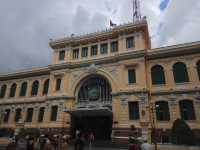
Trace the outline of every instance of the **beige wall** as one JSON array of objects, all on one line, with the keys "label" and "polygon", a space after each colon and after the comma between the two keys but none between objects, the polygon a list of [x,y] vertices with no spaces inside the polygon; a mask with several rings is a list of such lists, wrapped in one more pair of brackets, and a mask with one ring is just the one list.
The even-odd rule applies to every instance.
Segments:
[{"label": "beige wall", "polygon": [[[138,50],[142,50],[146,48],[144,38],[142,33],[140,32],[138,32],[138,33],[119,35],[118,36],[118,37],[113,39],[109,39],[93,43],[83,44],[85,45],[74,46],[69,45],[64,48],[59,49],[55,49],[53,53],[53,64],[57,64],[69,62],[75,62],[91,60],[103,58],[118,55],[116,54],[126,53],[126,52],[134,50],[134,51]],[[132,37],[132,36],[134,37],[135,47],[133,48],[127,49],[126,46],[126,38],[128,37]],[[103,43],[107,43],[108,45],[108,50],[107,54],[100,54],[100,45]],[[113,41],[118,41],[118,51],[116,52],[111,52],[110,43]],[[98,45],[98,55],[94,56],[90,56],[91,46],[93,45]],[[88,47],[88,57],[84,58],[81,57],[81,51],[83,47]],[[79,49],[79,57],[78,59],[74,59],[72,58],[72,54],[74,49]],[[59,61],[59,51],[63,51],[61,50],[65,50],[65,59],[61,61]]]},{"label": "beige wall", "polygon": [[[149,102],[150,100],[153,107],[155,102],[160,100],[167,101],[170,109],[170,121],[156,121],[156,127],[166,129],[171,128],[172,124],[175,119],[180,118],[180,113],[178,101],[185,99],[191,100],[193,102],[196,116],[196,120],[192,121],[187,121],[190,126],[195,129],[200,129],[200,102],[197,102],[196,97],[198,93],[192,92],[188,93],[187,91],[200,89],[200,84],[196,68],[196,62],[200,59],[200,54],[186,55],[181,56],[147,60],[143,57],[131,58],[124,60],[119,59],[118,61],[100,64],[95,66],[93,61],[98,60],[104,61],[104,58],[110,58],[114,56],[116,57],[122,54],[129,54],[129,52],[139,52],[147,47],[141,32],[135,33],[127,34],[122,34],[113,39],[109,39],[95,43],[89,43],[86,45],[79,45],[79,56],[81,56],[81,48],[87,46],[89,47],[88,58],[72,60],[72,51],[75,47],[69,45],[65,48],[54,50],[53,59],[53,65],[50,67],[58,67],[67,62],[73,64],[87,63],[92,65],[85,67],[76,67],[68,68],[67,65],[61,69],[52,69],[48,75],[2,81],[0,82],[0,86],[6,83],[7,87],[6,96],[2,99],[0,99],[0,105],[1,109],[10,108],[12,111],[9,122],[6,124],[1,123],[1,127],[15,127],[16,123],[14,121],[15,110],[18,108],[23,108],[23,119],[25,119],[26,114],[26,110],[29,106],[34,108],[33,123],[25,123],[25,127],[44,127],[48,128],[55,127],[69,127],[70,115],[63,112],[63,108],[74,109],[77,101],[77,89],[84,78],[92,74],[96,74],[104,76],[111,85],[113,97],[112,100],[113,121],[118,123],[112,125],[115,128],[128,128],[133,124],[140,129],[144,123],[148,123],[151,121],[149,111]],[[176,84],[173,78],[172,65],[177,62],[184,62],[187,67],[190,82],[181,84]],[[151,67],[157,64],[162,65],[164,69],[166,84],[164,85],[151,85]],[[129,113],[128,102],[132,101],[138,101],[140,109],[140,120],[129,120]],[[108,46],[108,53],[105,55],[100,55],[100,43],[109,43],[114,40],[118,40],[118,52],[110,53],[110,46]],[[51,106],[56,105],[59,107],[58,115],[56,123],[50,121]],[[136,70],[136,83],[132,84],[128,84],[128,69],[133,68]],[[135,48],[131,49],[126,49],[126,38],[130,36],[135,36]],[[39,80],[39,92],[37,96],[31,96],[31,92],[32,84],[35,80]],[[37,123],[38,111],[40,107],[45,107],[45,120],[41,123]],[[24,98],[19,96],[21,85],[25,80],[28,84],[28,89],[27,94]],[[98,44],[98,55],[95,57],[90,57],[90,45]],[[49,88],[48,96],[42,95],[44,83],[45,79],[50,79]],[[10,88],[13,83],[17,84],[16,96],[12,98],[9,97]],[[59,51],[61,50],[65,50],[65,60],[61,62],[58,61]],[[55,90],[56,81],[57,77],[62,79],[60,92]],[[168,93],[173,93],[176,91],[183,91],[183,90],[187,92],[172,95]],[[126,100],[122,108],[122,99]],[[175,103],[171,100],[175,97],[176,101]],[[147,91],[151,93],[148,98]],[[158,54],[162,49],[156,51]],[[169,94],[158,94],[163,92]],[[147,50],[152,52],[155,50]],[[157,95],[153,93],[158,93]]]}]

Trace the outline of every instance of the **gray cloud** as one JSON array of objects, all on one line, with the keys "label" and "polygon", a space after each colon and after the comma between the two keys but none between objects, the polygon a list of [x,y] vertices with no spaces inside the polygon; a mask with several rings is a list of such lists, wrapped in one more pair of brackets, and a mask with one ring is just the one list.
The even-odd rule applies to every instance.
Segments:
[{"label": "gray cloud", "polygon": [[[57,1],[53,0],[36,0],[32,1],[28,0],[20,0],[16,1],[10,0],[2,0],[0,3],[0,54],[0,73],[10,71],[39,66],[45,66],[51,63],[52,51],[48,45],[49,39],[54,39],[69,36],[72,32],[77,35],[104,29],[109,27],[109,19],[118,24],[130,22],[132,19],[132,0],[84,0],[61,0]],[[143,0],[141,6],[143,15],[147,16],[151,35],[156,35],[153,39],[153,46],[160,46],[168,44],[199,40],[200,31],[199,26],[200,4],[195,0],[181,0],[171,1],[169,6],[164,12],[160,12],[159,7],[160,0]],[[162,27],[160,30],[160,25],[162,22]]]}]

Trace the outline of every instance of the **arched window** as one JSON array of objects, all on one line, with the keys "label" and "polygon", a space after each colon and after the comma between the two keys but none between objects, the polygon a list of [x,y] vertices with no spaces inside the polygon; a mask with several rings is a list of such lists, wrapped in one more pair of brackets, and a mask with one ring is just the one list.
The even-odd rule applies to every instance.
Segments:
[{"label": "arched window", "polygon": [[194,106],[193,108],[193,102],[189,100],[183,100],[179,102],[180,111],[181,115],[181,118],[184,120],[195,120],[196,116],[195,118]]},{"label": "arched window", "polygon": [[22,116],[21,111],[22,113],[22,109],[21,108],[17,108],[19,109],[16,109],[15,120],[15,122],[19,122],[19,120],[20,120]]},{"label": "arched window", "polygon": [[4,98],[6,93],[7,86],[5,84],[1,86],[0,97],[0,98]]},{"label": "arched window", "polygon": [[198,77],[200,81],[200,60],[199,60],[196,65],[197,69]]},{"label": "arched window", "polygon": [[38,93],[39,86],[39,82],[37,80],[33,82],[32,87],[31,96],[36,96]]},{"label": "arched window", "polygon": [[49,84],[49,79],[47,79],[44,83],[43,91],[43,95],[47,95],[48,94]]},{"label": "arched window", "polygon": [[155,104],[156,112],[156,116],[157,120],[163,121],[167,121],[170,120],[170,115],[169,111],[168,102],[162,101],[157,102]]},{"label": "arched window", "polygon": [[174,64],[173,67],[173,71],[174,79],[175,83],[178,83],[189,82],[189,79],[186,65],[184,63],[178,62]]},{"label": "arched window", "polygon": [[152,84],[156,85],[159,84],[165,84],[165,76],[163,67],[159,65],[156,65],[151,68],[151,72]]},{"label": "arched window", "polygon": [[27,88],[27,82],[23,82],[21,86],[20,92],[20,96],[26,96]]},{"label": "arched window", "polygon": [[17,86],[15,82],[14,84],[12,84],[10,91],[10,95],[8,96],[12,97],[15,97],[16,91]]}]

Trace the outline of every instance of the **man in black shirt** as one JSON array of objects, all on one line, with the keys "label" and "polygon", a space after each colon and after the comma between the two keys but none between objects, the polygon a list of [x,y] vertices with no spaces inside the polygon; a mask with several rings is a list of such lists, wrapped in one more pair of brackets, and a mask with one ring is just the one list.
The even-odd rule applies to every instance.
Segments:
[{"label": "man in black shirt", "polygon": [[84,150],[84,146],[85,146],[82,134],[79,133],[76,140],[75,141],[75,150]]}]

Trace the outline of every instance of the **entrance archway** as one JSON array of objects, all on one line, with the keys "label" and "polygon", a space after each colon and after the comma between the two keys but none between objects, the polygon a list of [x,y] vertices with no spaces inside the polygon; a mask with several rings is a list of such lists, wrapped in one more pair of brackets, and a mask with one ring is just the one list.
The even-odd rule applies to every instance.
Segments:
[{"label": "entrance archway", "polygon": [[90,132],[93,132],[95,136],[95,139],[102,140],[109,140],[112,129],[112,96],[111,94],[112,90],[109,81],[104,77],[100,75],[94,74],[96,75],[91,75],[87,77],[82,80],[81,81],[76,89],[76,109],[71,112],[71,123],[72,135],[75,136],[75,132],[76,130],[80,130],[83,134],[87,136]]}]

